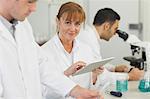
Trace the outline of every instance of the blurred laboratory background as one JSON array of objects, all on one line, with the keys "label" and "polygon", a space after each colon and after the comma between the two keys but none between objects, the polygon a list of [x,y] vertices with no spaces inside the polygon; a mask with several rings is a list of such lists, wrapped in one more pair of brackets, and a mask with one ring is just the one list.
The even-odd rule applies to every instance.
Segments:
[{"label": "blurred laboratory background", "polygon": [[[42,44],[48,40],[55,34],[57,29],[56,26],[55,19],[56,21],[56,15],[60,6],[62,3],[70,1],[79,3],[84,9],[86,13],[86,24],[92,24],[92,23],[94,16],[99,9],[107,7],[114,9],[121,17],[121,19],[119,29],[126,31],[128,33],[136,35],[140,40],[145,41],[150,41],[150,0],[39,0],[37,3],[37,10],[35,13],[28,17],[28,18],[33,28],[35,39],[39,44]],[[128,64],[130,63],[122,59],[125,56],[131,55],[131,51],[130,44],[129,44],[125,42],[120,38],[116,35],[109,42],[103,41],[101,41],[101,53],[103,58],[114,56],[115,60],[111,62],[114,64],[119,64],[123,63]]]}]

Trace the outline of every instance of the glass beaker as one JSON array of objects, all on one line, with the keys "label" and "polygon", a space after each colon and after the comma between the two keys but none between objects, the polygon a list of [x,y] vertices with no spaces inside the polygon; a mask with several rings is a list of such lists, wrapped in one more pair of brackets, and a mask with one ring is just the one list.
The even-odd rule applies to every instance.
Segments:
[{"label": "glass beaker", "polygon": [[141,92],[150,92],[150,72],[148,71],[146,71],[144,75],[143,79],[140,80],[138,88]]},{"label": "glass beaker", "polygon": [[119,74],[116,81],[116,91],[122,92],[126,92],[128,89],[128,74],[124,73],[119,73]]}]

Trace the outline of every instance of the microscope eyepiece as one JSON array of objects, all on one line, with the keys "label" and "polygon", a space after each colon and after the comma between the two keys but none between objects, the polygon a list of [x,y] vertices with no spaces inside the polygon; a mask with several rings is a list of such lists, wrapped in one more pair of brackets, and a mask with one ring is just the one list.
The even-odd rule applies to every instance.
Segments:
[{"label": "microscope eyepiece", "polygon": [[121,30],[117,30],[116,32],[119,36],[121,38],[125,41],[127,40],[129,35],[125,32]]}]

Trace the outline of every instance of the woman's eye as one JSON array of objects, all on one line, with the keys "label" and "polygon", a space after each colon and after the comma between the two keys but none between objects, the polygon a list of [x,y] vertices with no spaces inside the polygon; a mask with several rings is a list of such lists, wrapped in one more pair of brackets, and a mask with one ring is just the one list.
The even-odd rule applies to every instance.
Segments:
[{"label": "woman's eye", "polygon": [[64,22],[67,24],[71,24],[71,22],[67,21],[68,22]]},{"label": "woman's eye", "polygon": [[37,1],[38,0],[28,0],[28,3],[33,3]]},{"label": "woman's eye", "polygon": [[74,25],[79,26],[82,24],[78,22]]}]

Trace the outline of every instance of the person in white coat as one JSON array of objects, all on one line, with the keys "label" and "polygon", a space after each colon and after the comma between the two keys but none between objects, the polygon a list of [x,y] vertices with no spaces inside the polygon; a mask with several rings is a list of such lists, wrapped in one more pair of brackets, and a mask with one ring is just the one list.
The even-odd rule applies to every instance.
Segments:
[{"label": "person in white coat", "polygon": [[[36,7],[36,0],[0,0],[0,99],[44,99],[44,95],[47,94],[47,89],[51,90],[53,92],[57,92],[63,96],[71,95],[77,98],[88,99],[88,98],[93,99],[94,99],[99,96],[99,93],[94,91],[88,90],[79,86],[67,77],[59,72],[52,66],[56,64],[50,63],[54,59],[47,58],[36,43],[33,36],[32,29],[26,18],[31,12],[35,11]],[[53,99],[53,96],[49,98]]]},{"label": "person in white coat", "polygon": [[[100,39],[102,39],[108,41],[109,41],[112,36],[115,35],[116,31],[117,30],[119,26],[119,22],[120,18],[119,14],[112,9],[110,8],[103,8],[105,9],[100,9],[96,14],[93,23],[93,25],[91,26],[86,25],[80,32],[79,36],[78,34],[78,39],[87,44],[92,48],[94,55],[95,58],[102,58],[100,50]],[[136,68],[131,68],[131,70],[128,66],[124,65],[116,66],[109,67],[110,65],[107,67],[108,66],[104,66],[109,69],[107,70],[118,72],[130,72],[128,73],[129,77],[129,80],[138,80],[142,77],[143,73],[144,72],[139,70]]]},{"label": "person in white coat", "polygon": [[[54,67],[58,69],[59,72],[64,74],[69,77],[73,81],[79,85],[85,88],[89,88],[94,85],[92,84],[95,83],[96,83],[97,77],[97,75],[103,71],[103,68],[99,68],[93,71],[94,72],[87,73],[80,75],[76,76],[72,76],[72,74],[73,74],[83,67],[88,63],[95,61],[92,51],[89,46],[83,43],[76,40],[76,36],[77,36],[80,30],[81,26],[85,19],[85,14],[81,6],[76,3],[71,2],[67,2],[61,6],[58,12],[57,19],[56,18],[57,21],[58,33],[42,46],[43,51],[44,50],[48,57],[54,57],[55,59],[54,63],[58,63]],[[66,98],[70,98],[72,97],[68,97]],[[50,94],[49,97],[51,96]]]}]

